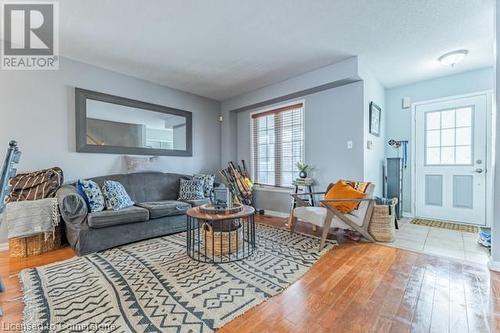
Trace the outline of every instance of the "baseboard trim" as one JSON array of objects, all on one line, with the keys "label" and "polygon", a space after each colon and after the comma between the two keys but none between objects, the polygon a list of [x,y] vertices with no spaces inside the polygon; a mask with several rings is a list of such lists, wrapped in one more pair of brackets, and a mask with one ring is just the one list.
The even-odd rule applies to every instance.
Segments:
[{"label": "baseboard trim", "polygon": [[415,216],[411,213],[407,212],[403,212],[402,215],[403,217],[408,218],[414,218]]},{"label": "baseboard trim", "polygon": [[289,216],[289,214],[287,213],[275,211],[266,209],[265,211],[264,209],[264,215],[274,216],[277,217],[284,218],[288,218]]},{"label": "baseboard trim", "polygon": [[500,261],[494,261],[490,256],[490,258],[487,265],[488,267],[491,271],[500,272]]},{"label": "baseboard trim", "polygon": [[9,246],[8,242],[4,242],[6,243],[0,243],[0,251],[7,251],[9,250]]}]

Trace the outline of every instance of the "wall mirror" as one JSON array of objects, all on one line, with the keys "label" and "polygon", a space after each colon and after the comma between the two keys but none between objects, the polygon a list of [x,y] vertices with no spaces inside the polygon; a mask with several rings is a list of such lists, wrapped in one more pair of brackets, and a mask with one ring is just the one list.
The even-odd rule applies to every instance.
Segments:
[{"label": "wall mirror", "polygon": [[192,113],[187,111],[111,95],[83,89],[75,88],[76,128],[76,134],[77,152],[84,152],[123,154],[152,155],[192,156]]}]

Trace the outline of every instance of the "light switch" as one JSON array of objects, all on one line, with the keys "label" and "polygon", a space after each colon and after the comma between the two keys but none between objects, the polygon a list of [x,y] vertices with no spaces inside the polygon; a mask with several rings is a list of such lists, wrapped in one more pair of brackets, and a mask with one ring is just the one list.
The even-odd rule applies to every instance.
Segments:
[{"label": "light switch", "polygon": [[352,149],[353,147],[353,141],[349,140],[348,142],[347,140],[347,149]]},{"label": "light switch", "polygon": [[367,149],[370,150],[373,148],[373,141],[369,140],[367,142]]}]

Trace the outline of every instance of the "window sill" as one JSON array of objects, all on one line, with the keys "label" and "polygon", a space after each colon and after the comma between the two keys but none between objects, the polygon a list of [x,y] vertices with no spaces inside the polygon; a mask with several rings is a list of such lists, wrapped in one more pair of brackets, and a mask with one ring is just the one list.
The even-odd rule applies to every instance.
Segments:
[{"label": "window sill", "polygon": [[256,191],[276,192],[290,194],[293,192],[293,188],[283,187],[264,186],[262,185],[255,185],[253,189]]}]

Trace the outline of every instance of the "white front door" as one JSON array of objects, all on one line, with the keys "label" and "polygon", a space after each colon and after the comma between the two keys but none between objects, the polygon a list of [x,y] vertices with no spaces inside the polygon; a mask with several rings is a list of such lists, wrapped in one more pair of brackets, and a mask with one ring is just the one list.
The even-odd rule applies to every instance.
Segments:
[{"label": "white front door", "polygon": [[481,225],[485,225],[486,177],[486,156],[487,148],[486,119],[487,101],[486,94],[437,102],[418,104],[415,108],[415,118],[416,122],[415,131],[415,174],[416,196],[415,205],[417,217],[446,220]]}]

